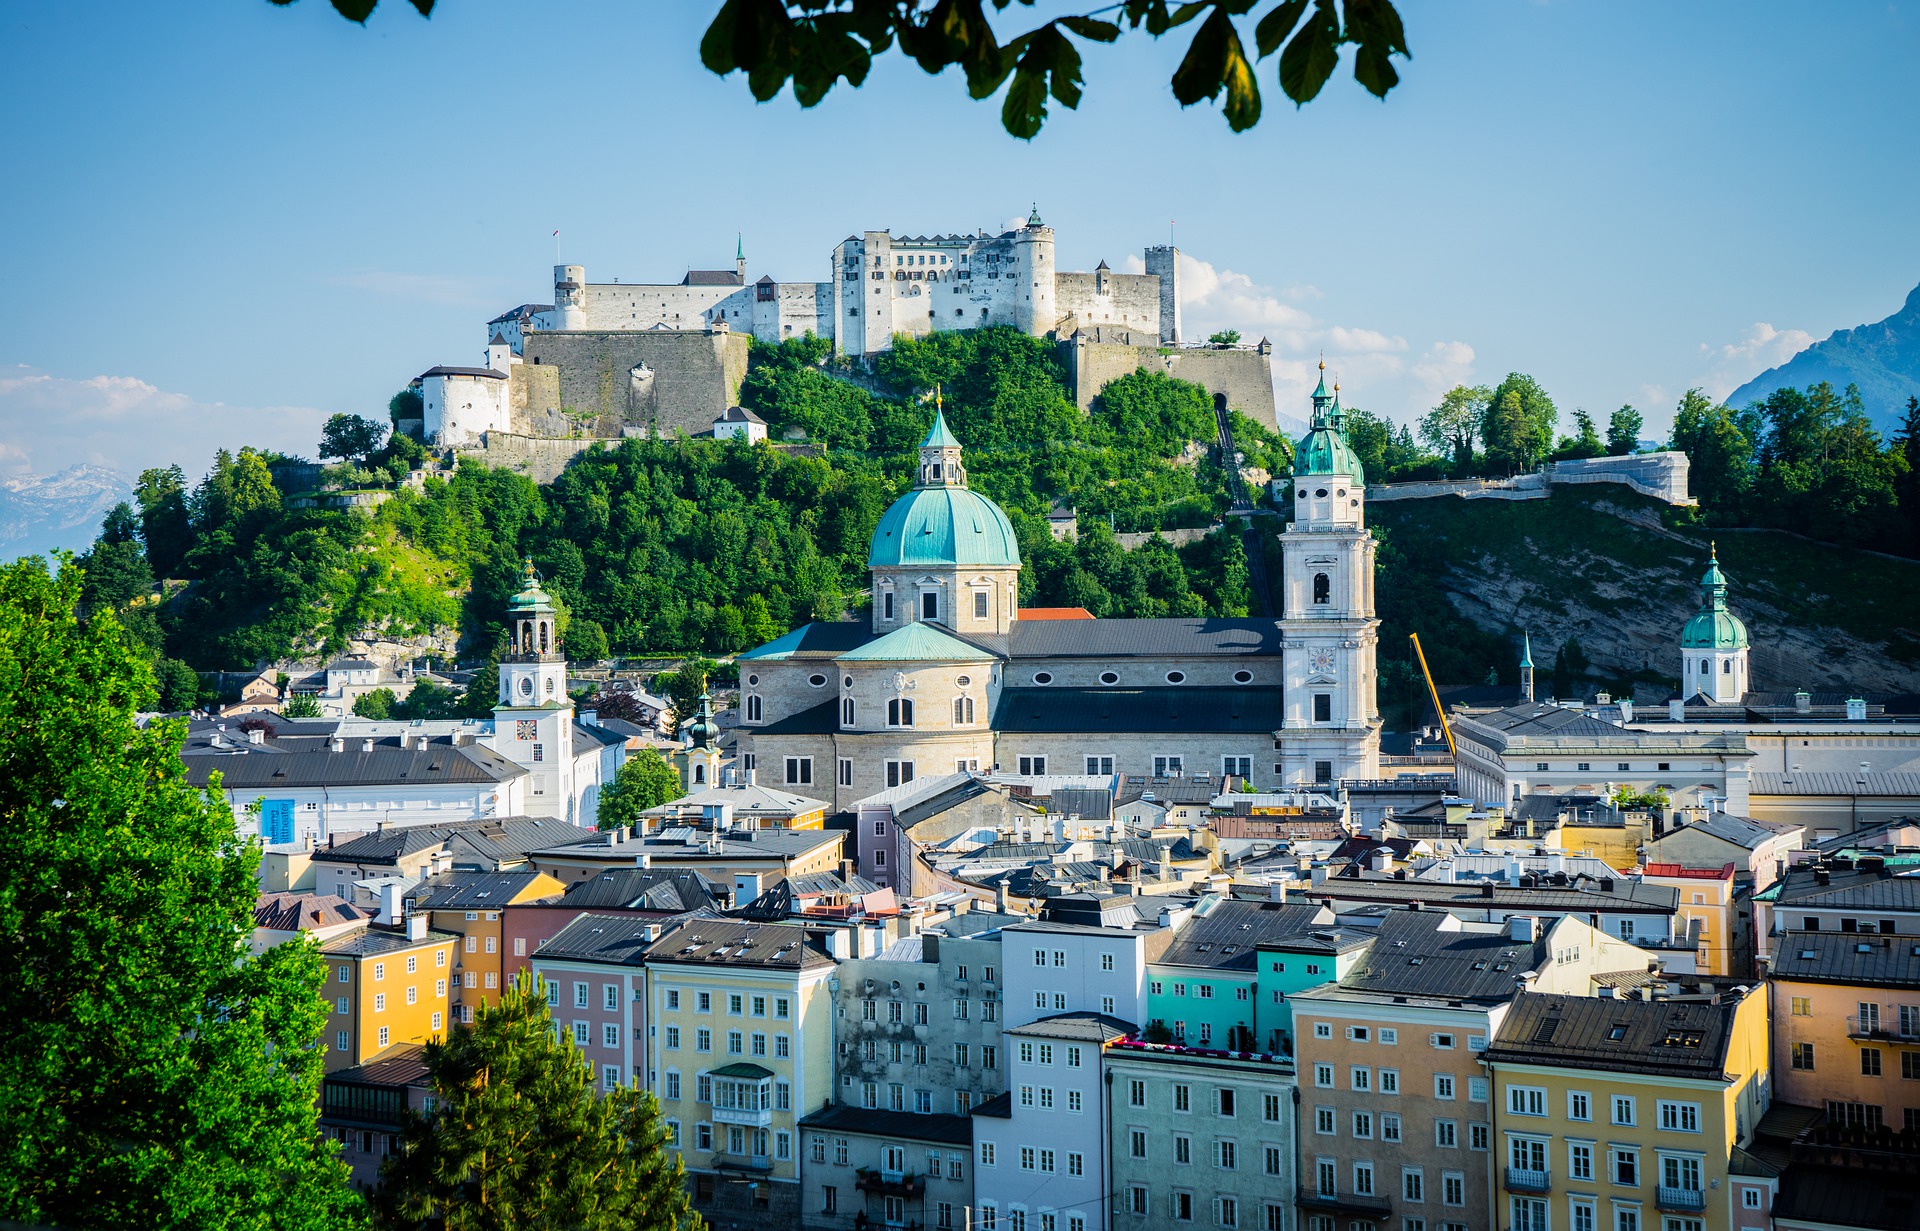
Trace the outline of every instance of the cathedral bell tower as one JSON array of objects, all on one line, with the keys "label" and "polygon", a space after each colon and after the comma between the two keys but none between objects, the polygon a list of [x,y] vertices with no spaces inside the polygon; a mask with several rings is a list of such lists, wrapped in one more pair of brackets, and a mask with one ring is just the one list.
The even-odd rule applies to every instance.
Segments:
[{"label": "cathedral bell tower", "polygon": [[525,566],[523,587],[509,602],[507,612],[509,647],[499,664],[499,690],[495,713],[494,749],[529,771],[521,810],[529,815],[564,818],[575,823],[592,823],[593,818],[575,818],[572,736],[573,705],[566,688],[566,661],[557,640],[554,608],[529,559]]},{"label": "cathedral bell tower", "polygon": [[1379,751],[1376,655],[1378,626],[1374,602],[1375,541],[1364,523],[1365,480],[1362,465],[1346,439],[1337,383],[1329,394],[1322,362],[1320,383],[1314,393],[1312,430],[1296,445],[1292,481],[1293,520],[1283,535],[1283,607],[1281,625],[1284,646],[1285,692],[1276,752],[1281,780],[1295,784],[1377,776]]},{"label": "cathedral bell tower", "polygon": [[1710,546],[1710,565],[1701,578],[1702,606],[1683,628],[1681,640],[1683,676],[1681,695],[1687,699],[1703,695],[1712,702],[1727,704],[1738,703],[1751,688],[1749,672],[1749,636],[1744,623],[1730,612],[1727,601],[1728,583],[1717,562],[1717,548]]}]

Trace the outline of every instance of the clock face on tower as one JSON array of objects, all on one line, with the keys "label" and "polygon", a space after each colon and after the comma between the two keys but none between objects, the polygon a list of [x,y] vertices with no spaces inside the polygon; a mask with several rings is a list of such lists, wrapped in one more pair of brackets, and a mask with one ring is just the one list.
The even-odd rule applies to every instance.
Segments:
[{"label": "clock face on tower", "polygon": [[1335,664],[1335,652],[1329,648],[1317,648],[1309,651],[1307,663],[1309,673],[1316,676],[1333,674]]}]

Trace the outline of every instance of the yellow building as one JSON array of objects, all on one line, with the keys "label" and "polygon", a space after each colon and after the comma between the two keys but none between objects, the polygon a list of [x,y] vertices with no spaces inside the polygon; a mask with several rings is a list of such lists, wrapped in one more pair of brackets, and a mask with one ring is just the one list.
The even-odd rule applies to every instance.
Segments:
[{"label": "yellow building", "polygon": [[798,1121],[833,1099],[833,957],[804,927],[696,918],[650,945],[645,956],[649,1027],[646,1063],[672,1145],[684,1160],[696,1209],[714,1224],[798,1226],[801,1204]]},{"label": "yellow building", "polygon": [[1910,935],[1792,931],[1776,936],[1769,983],[1775,1025],[1774,1062],[1780,1100],[1826,1111],[1829,1120],[1843,1124],[1920,1132],[1920,942]]},{"label": "yellow building", "polygon": [[509,964],[508,942],[502,920],[505,907],[555,898],[565,893],[565,883],[549,873],[526,869],[508,872],[453,872],[427,879],[406,893],[406,911],[427,913],[434,929],[461,936],[452,971],[451,1019],[470,1023],[479,1005],[497,1000],[512,971],[525,963]]},{"label": "yellow building", "polygon": [[1733,1202],[1753,1200],[1759,1189],[1730,1183],[1729,1166],[1735,1146],[1748,1146],[1770,1099],[1766,994],[1757,988],[1708,998],[1633,1000],[1526,993],[1515,998],[1483,1058],[1493,1084],[1494,1224],[1501,1231],[1729,1231],[1737,1223]]},{"label": "yellow building", "polygon": [[320,950],[328,971],[323,995],[333,1003],[325,1036],[329,1044],[326,1065],[328,1072],[361,1064],[402,1043],[422,1043],[441,1038],[448,1024],[449,984],[458,935],[429,929],[426,914],[409,915],[400,927],[376,925],[327,942]]},{"label": "yellow building", "polygon": [[1641,878],[1644,884],[1671,887],[1679,893],[1674,936],[1692,938],[1696,949],[1696,972],[1703,975],[1749,977],[1752,945],[1740,933],[1735,907],[1735,865],[1731,862],[1710,868],[1686,866],[1678,863],[1649,862],[1643,869]]}]

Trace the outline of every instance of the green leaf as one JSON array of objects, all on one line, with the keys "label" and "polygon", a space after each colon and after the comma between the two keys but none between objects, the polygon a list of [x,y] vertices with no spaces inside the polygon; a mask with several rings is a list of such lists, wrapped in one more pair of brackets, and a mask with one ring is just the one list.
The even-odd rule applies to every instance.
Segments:
[{"label": "green leaf", "polygon": [[1390,61],[1392,55],[1411,56],[1405,45],[1405,35],[1399,15],[1388,0],[1348,0],[1346,7],[1346,40],[1358,44],[1354,71],[1355,79],[1377,97],[1384,97],[1400,80]]},{"label": "green leaf", "polygon": [[1184,107],[1217,96],[1224,87],[1228,95],[1223,109],[1233,130],[1240,131],[1257,121],[1260,113],[1259,92],[1234,23],[1225,8],[1216,8],[1196,33],[1184,59],[1171,80],[1174,96]]},{"label": "green leaf", "polygon": [[1023,63],[1015,72],[1002,107],[1002,121],[1007,133],[1028,141],[1039,132],[1046,114],[1047,87],[1044,74],[1038,71],[1030,71]]},{"label": "green leaf", "polygon": [[363,24],[374,9],[377,0],[332,0],[333,7],[342,16],[353,22]]},{"label": "green leaf", "polygon": [[1263,59],[1271,55],[1282,46],[1301,19],[1311,0],[1285,0],[1281,4],[1264,16],[1257,25],[1255,32],[1256,46],[1259,57]]},{"label": "green leaf", "polygon": [[423,18],[430,17],[435,4],[435,0],[409,0]]},{"label": "green leaf", "polygon": [[1305,24],[1287,45],[1280,58],[1279,77],[1284,93],[1298,104],[1303,104],[1316,96],[1337,65],[1340,37],[1338,17],[1334,9],[1334,0],[1316,0],[1315,8]]},{"label": "green leaf", "polygon": [[1058,24],[1063,25],[1074,33],[1091,41],[1109,43],[1117,40],[1121,32],[1120,27],[1113,23],[1083,16],[1072,16],[1059,19]]}]

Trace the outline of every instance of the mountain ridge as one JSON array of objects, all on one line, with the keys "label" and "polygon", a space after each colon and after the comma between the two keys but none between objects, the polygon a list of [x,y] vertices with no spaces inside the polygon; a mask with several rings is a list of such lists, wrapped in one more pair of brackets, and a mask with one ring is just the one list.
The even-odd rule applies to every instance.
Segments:
[{"label": "mountain ridge", "polygon": [[22,473],[0,478],[0,559],[66,549],[83,553],[90,545],[105,514],[119,501],[132,499],[132,484],[126,475],[109,467],[81,462],[49,475]]},{"label": "mountain ridge", "polygon": [[1826,380],[1839,389],[1851,384],[1858,386],[1869,417],[1884,435],[1897,431],[1908,397],[1920,396],[1920,286],[1914,287],[1899,310],[1880,321],[1836,331],[1743,384],[1726,399],[1728,405],[1740,407],[1761,399],[1783,387],[1803,388]]}]

